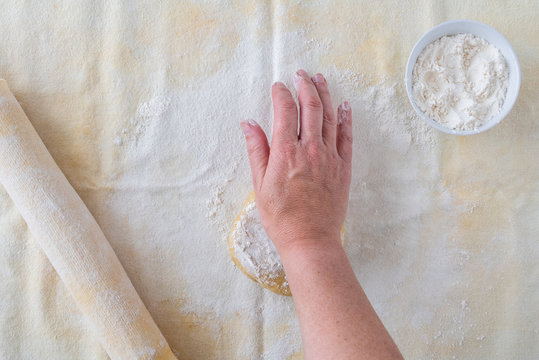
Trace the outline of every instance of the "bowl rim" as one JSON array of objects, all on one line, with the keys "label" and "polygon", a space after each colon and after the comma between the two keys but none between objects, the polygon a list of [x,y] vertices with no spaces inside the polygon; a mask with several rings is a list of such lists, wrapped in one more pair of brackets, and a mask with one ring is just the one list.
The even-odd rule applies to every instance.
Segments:
[{"label": "bowl rim", "polygon": [[[435,26],[423,34],[415,44],[412,49],[408,58],[405,71],[405,84],[406,90],[409,100],[417,114],[428,124],[438,130],[448,134],[459,135],[474,135],[485,131],[493,127],[502,121],[506,117],[513,107],[519,94],[521,83],[521,70],[517,55],[511,44],[502,34],[492,27],[476,20],[457,19],[443,22]],[[425,43],[424,45],[420,47],[427,37],[430,37],[433,32],[437,32],[442,28],[455,26],[456,25],[472,24],[482,28],[500,39],[500,41],[505,43],[506,47],[512,58],[511,62],[513,66],[509,75],[510,78],[514,76],[516,92],[514,97],[507,102],[505,100],[501,110],[498,114],[478,128],[474,130],[454,130],[439,123],[427,116],[418,106],[415,101],[412,90],[412,75],[417,59],[425,47],[435,41],[436,39]],[[440,36],[437,39],[447,35],[455,35],[459,32],[452,32]],[[509,60],[503,53],[504,57],[509,67]]]}]

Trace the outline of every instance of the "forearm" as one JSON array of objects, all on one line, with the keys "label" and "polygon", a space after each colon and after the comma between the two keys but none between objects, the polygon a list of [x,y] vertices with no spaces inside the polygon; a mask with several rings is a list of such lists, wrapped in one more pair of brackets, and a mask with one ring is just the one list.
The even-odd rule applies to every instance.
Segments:
[{"label": "forearm", "polygon": [[[274,121],[271,148],[262,127],[251,121],[241,123],[246,137],[259,215],[265,229],[280,254],[297,310],[307,359],[401,359],[399,351],[377,316],[356,279],[343,249],[338,235],[345,217],[351,176],[352,142],[352,114],[349,102],[343,102],[335,113],[326,80],[321,74],[315,74],[312,78],[303,70],[298,70],[294,77],[300,112],[290,92],[283,83],[275,83],[272,87]],[[322,232],[333,235],[321,240]]]},{"label": "forearm", "polygon": [[376,314],[355,276],[342,246],[337,239],[330,242],[326,241],[303,246],[297,246],[292,249],[281,250],[281,256],[294,301],[300,324],[306,359],[402,359],[399,351]]}]

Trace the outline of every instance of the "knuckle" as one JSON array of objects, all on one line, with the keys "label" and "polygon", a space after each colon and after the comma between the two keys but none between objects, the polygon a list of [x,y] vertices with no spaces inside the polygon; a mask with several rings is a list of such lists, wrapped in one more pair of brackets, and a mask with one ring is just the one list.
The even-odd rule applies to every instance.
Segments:
[{"label": "knuckle", "polygon": [[307,144],[306,149],[308,156],[313,159],[317,159],[321,158],[322,154],[322,148],[321,144],[317,141],[312,141]]},{"label": "knuckle", "polygon": [[320,100],[315,97],[311,96],[310,96],[306,99],[305,104],[305,106],[310,109],[313,110],[321,110],[322,108],[322,104]]},{"label": "knuckle", "polygon": [[333,150],[329,156],[329,160],[331,168],[332,167],[338,167],[339,165],[340,156],[338,154],[336,150]]},{"label": "knuckle", "polygon": [[341,141],[343,141],[345,143],[351,143],[349,144],[353,143],[353,139],[352,135],[348,134],[341,134]]},{"label": "knuckle", "polygon": [[340,169],[338,177],[339,181],[339,183],[349,186],[349,185],[351,181],[351,171],[349,166],[345,166]]},{"label": "knuckle", "polygon": [[282,111],[286,112],[295,111],[297,110],[297,106],[293,99],[285,98],[286,99],[281,99],[279,103],[279,109]]},{"label": "knuckle", "polygon": [[345,181],[345,183],[350,183],[351,179],[351,167],[347,165],[348,166],[344,166],[342,170],[342,175]]},{"label": "knuckle", "polygon": [[263,144],[259,142],[251,141],[253,142],[248,143],[248,148],[249,152],[255,154],[261,152],[263,149]]},{"label": "knuckle", "polygon": [[323,116],[323,122],[329,124],[329,125],[333,125],[336,124],[336,120],[334,116],[333,116],[328,112],[324,111]]},{"label": "knuckle", "polygon": [[295,156],[296,152],[296,146],[290,141],[283,141],[283,142],[279,144],[279,153],[285,158],[292,158]]}]

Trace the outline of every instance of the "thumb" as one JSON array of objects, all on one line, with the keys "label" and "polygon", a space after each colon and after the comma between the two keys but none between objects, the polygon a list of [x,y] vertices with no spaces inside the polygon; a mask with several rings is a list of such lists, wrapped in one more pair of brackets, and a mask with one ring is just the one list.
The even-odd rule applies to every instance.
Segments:
[{"label": "thumb", "polygon": [[254,187],[257,193],[262,185],[268,162],[270,150],[267,138],[263,130],[258,123],[253,120],[247,120],[249,121],[244,121],[240,124],[246,139],[247,150],[250,163],[251,170]]}]

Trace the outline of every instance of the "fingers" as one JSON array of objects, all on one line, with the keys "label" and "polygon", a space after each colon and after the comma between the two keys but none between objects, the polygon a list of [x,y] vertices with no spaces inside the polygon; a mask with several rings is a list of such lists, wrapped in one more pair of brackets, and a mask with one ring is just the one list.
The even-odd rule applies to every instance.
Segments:
[{"label": "fingers", "polygon": [[316,88],[323,106],[322,138],[323,138],[325,144],[334,148],[335,148],[336,144],[337,122],[333,108],[333,106],[327,83],[325,79],[322,74],[318,73],[311,78]]},{"label": "fingers", "polygon": [[352,117],[350,104],[346,101],[338,107],[338,114],[337,137],[337,150],[339,154],[344,161],[349,164],[351,163],[352,153],[352,145],[353,141],[352,132]]},{"label": "fingers", "polygon": [[296,103],[287,87],[282,82],[275,82],[272,87],[272,94],[274,117],[272,144],[279,142],[290,142],[295,144],[298,140],[298,112]]},{"label": "fingers", "polygon": [[300,139],[303,141],[321,141],[322,137],[323,107],[322,102],[318,93],[317,89],[312,81],[304,70],[298,70],[294,77],[294,82],[297,90],[300,109]]},{"label": "fingers", "polygon": [[246,139],[247,150],[250,163],[251,170],[254,188],[257,192],[261,188],[268,162],[270,150],[267,138],[262,128],[253,120],[247,120],[249,121],[244,121],[240,124]]}]

